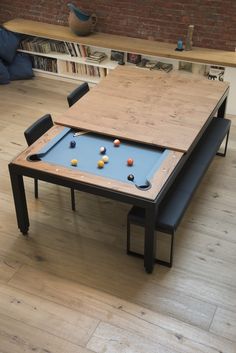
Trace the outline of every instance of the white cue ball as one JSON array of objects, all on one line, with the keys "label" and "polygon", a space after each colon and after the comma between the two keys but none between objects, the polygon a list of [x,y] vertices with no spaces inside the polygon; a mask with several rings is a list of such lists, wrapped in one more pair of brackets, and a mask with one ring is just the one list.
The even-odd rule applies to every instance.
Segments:
[{"label": "white cue ball", "polygon": [[105,162],[103,163],[108,163],[109,159],[110,158],[106,155],[105,154],[102,158],[102,160]]}]

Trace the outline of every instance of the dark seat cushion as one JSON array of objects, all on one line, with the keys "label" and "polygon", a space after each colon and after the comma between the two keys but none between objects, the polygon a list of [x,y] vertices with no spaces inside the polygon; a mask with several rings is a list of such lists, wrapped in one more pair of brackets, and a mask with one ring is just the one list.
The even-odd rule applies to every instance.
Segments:
[{"label": "dark seat cushion", "polygon": [[10,82],[9,73],[6,66],[0,58],[0,84],[6,84]]},{"label": "dark seat cushion", "polygon": [[0,28],[0,58],[7,62],[7,63],[11,63],[13,60],[20,41],[18,36],[2,28]]},{"label": "dark seat cushion", "polygon": [[[223,140],[230,128],[231,120],[220,118],[213,118],[212,122],[211,122],[184,166],[181,172],[176,179],[161,203],[159,207],[159,212],[156,221],[156,229],[168,233],[173,233],[177,228],[192,197],[195,191],[206,171],[211,162],[218,150]],[[144,209],[134,206],[129,213],[128,217],[131,222],[144,226],[145,222],[145,213]]]},{"label": "dark seat cushion", "polygon": [[13,61],[8,67],[9,75],[11,80],[29,79],[33,77],[34,76],[32,68],[32,64],[30,56],[24,53],[17,53]]}]

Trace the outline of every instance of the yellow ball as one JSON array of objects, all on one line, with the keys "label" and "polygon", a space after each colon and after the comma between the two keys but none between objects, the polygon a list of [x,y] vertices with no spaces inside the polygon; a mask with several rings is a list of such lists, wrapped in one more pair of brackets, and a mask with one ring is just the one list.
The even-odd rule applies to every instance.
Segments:
[{"label": "yellow ball", "polygon": [[77,166],[78,161],[76,160],[78,159],[72,159],[71,162],[72,167],[73,166]]},{"label": "yellow ball", "polygon": [[103,168],[104,166],[104,161],[103,160],[99,160],[97,166],[98,164],[98,168]]},{"label": "yellow ball", "polygon": [[108,163],[109,159],[110,158],[106,155],[105,154],[102,158],[102,159],[104,163]]}]

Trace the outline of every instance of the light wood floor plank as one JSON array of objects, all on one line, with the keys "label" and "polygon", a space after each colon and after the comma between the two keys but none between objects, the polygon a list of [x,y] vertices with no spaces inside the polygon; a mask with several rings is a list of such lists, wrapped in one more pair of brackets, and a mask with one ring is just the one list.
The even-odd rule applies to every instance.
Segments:
[{"label": "light wood floor plank", "polygon": [[236,346],[236,313],[221,308],[217,308],[215,315],[210,328],[210,332],[212,332],[217,335],[220,335],[231,340],[235,342],[235,348]]},{"label": "light wood floor plank", "polygon": [[[17,239],[13,237],[5,237],[0,239],[0,247],[11,249],[8,254],[22,262],[46,270],[63,277],[88,285],[94,286],[109,293],[120,296],[128,300],[131,300],[142,305],[146,304],[148,308],[165,313],[169,313],[173,316],[185,321],[205,328],[209,327],[211,321],[215,310],[215,305],[199,299],[193,295],[189,297],[182,291],[173,291],[161,286],[151,278],[147,278],[145,273],[141,271],[137,274],[137,269],[141,266],[140,262],[126,256],[125,252],[116,251],[112,246],[106,247],[102,244],[94,244],[93,240],[76,238],[71,234],[67,232],[67,237],[63,239],[57,230],[57,237],[56,241],[61,250],[57,250],[45,247],[46,237],[50,238],[48,231],[44,228],[45,237],[39,239],[39,236],[32,233],[28,241],[21,237]],[[125,275],[125,268],[128,267],[133,274],[132,289],[130,287],[130,275]],[[69,241],[75,252],[66,253],[68,248],[64,243]],[[1,248],[0,253],[6,254]],[[59,256],[62,260],[58,263]],[[63,257],[62,254],[62,248],[64,248]],[[55,245],[55,239],[52,239]]]},{"label": "light wood floor plank", "polygon": [[145,353],[147,352],[152,353],[156,353],[158,350],[158,353],[177,353],[177,351],[171,348],[169,349],[161,345],[151,341],[150,338],[146,338],[132,332],[132,331],[121,329],[107,323],[101,323],[97,328],[93,336],[88,343],[86,347],[97,353],[109,352],[110,353],[120,353],[126,351],[133,353]]},{"label": "light wood floor plank", "polygon": [[12,277],[17,270],[21,267],[21,263],[12,259],[11,259],[8,257],[0,256],[0,282],[8,282]]},{"label": "light wood floor plank", "polygon": [[0,316],[4,315],[33,327],[37,328],[47,333],[51,334],[75,344],[85,346],[89,339],[99,322],[99,321],[86,315],[80,313],[69,309],[61,305],[58,305],[53,302],[33,296],[15,288],[4,285],[0,285]]},{"label": "light wood floor plank", "polygon": [[[134,304],[130,301],[123,300],[117,297],[83,285],[34,269],[28,266],[24,266],[14,277],[9,284],[13,287],[21,288],[30,293],[64,305],[98,319],[111,325],[118,327],[123,330],[130,330],[131,335],[137,334],[148,338],[153,342],[181,352],[206,352],[212,353],[222,349],[222,353],[229,352],[234,352],[234,345],[229,341],[208,333],[200,329],[184,323],[180,321]],[[23,277],[27,280],[22,281]]]},{"label": "light wood floor plank", "polygon": [[64,352],[73,353],[92,353],[91,350],[71,343],[66,340],[61,339],[53,335],[46,333],[46,332],[27,325],[20,321],[16,320],[4,315],[0,315],[0,336],[1,350],[5,353],[30,353],[34,352],[41,353],[60,353]]}]

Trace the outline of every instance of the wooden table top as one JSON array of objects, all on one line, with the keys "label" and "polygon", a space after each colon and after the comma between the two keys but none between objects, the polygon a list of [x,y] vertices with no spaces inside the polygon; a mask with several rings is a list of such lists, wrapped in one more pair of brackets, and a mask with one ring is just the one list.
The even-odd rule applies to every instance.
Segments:
[{"label": "wooden table top", "polygon": [[211,115],[219,101],[225,93],[229,86],[227,82],[212,81],[200,76],[178,71],[168,73],[152,70],[140,69],[130,66],[120,67],[114,70],[95,87],[54,122],[64,125],[127,139],[159,146],[183,152],[187,151]]}]

